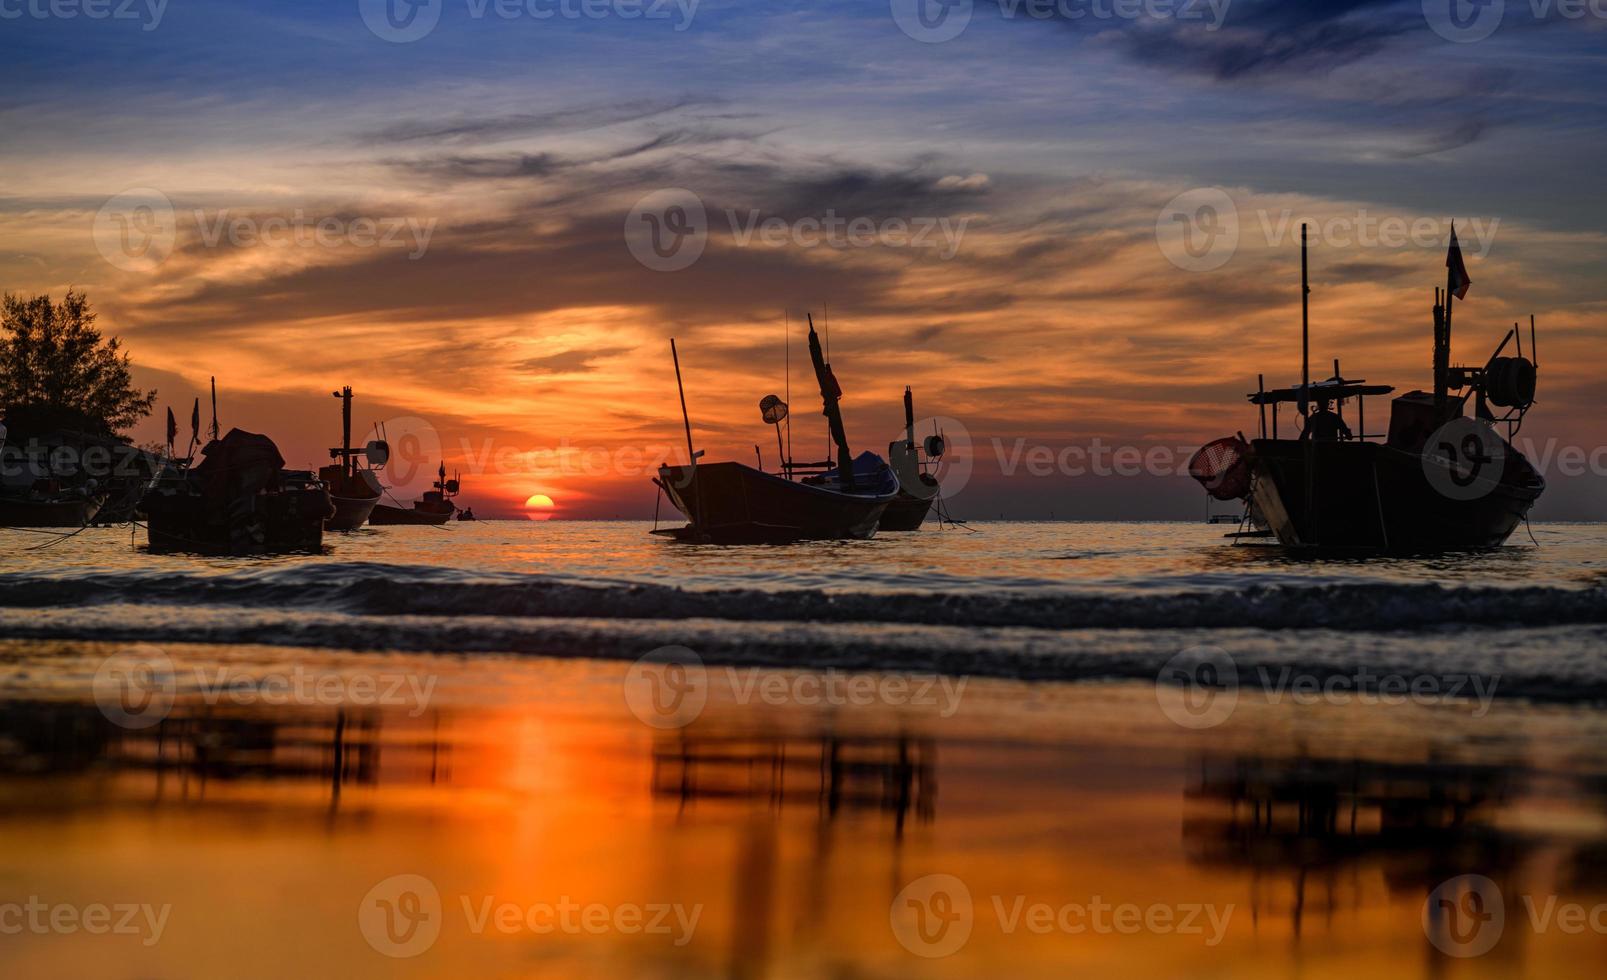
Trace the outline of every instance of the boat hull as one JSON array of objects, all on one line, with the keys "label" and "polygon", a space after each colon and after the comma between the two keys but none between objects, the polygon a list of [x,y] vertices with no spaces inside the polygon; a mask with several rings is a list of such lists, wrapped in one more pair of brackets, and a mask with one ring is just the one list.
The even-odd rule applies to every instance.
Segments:
[{"label": "boat hull", "polygon": [[927,517],[935,502],[935,496],[923,498],[914,496],[901,490],[884,512],[879,522],[879,530],[883,532],[909,532],[918,530]]},{"label": "boat hull", "polygon": [[1524,457],[1509,445],[1505,448],[1499,476],[1491,474],[1488,484],[1467,492],[1447,492],[1448,480],[1429,478],[1440,462],[1389,445],[1357,441],[1312,443],[1289,440],[1255,440],[1252,501],[1281,545],[1293,548],[1425,553],[1498,547],[1508,539],[1544,490],[1544,481]]},{"label": "boat hull", "polygon": [[396,507],[377,503],[372,509],[369,519],[369,524],[377,526],[440,525],[447,523],[453,516],[453,510],[437,512]]},{"label": "boat hull", "polygon": [[874,536],[884,513],[896,494],[866,495],[846,494],[778,477],[736,462],[715,462],[689,467],[661,466],[658,481],[672,504],[693,523],[674,533],[680,539],[725,544],[785,543],[803,540],[869,539]]},{"label": "boat hull", "polygon": [[325,529],[329,531],[350,531],[361,527],[368,522],[379,501],[378,497],[358,498],[338,496],[332,494],[331,499],[335,514],[325,522]]},{"label": "boat hull", "polygon": [[29,528],[81,528],[92,522],[106,498],[98,497],[55,501],[31,501],[0,498],[0,527]]},{"label": "boat hull", "polygon": [[231,501],[208,498],[198,493],[157,491],[147,495],[139,506],[148,530],[148,550],[157,553],[182,553],[239,556],[321,551],[325,522],[335,511],[328,492],[320,488],[292,490],[237,497]]}]

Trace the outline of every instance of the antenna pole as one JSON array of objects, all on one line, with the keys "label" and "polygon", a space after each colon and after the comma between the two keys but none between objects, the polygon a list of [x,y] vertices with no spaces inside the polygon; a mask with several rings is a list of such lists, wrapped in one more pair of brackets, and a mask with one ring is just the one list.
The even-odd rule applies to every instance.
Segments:
[{"label": "antenna pole", "polygon": [[1309,289],[1307,246],[1307,225],[1303,223],[1301,233],[1302,310],[1302,389],[1299,404],[1299,410],[1304,417],[1309,411]]},{"label": "antenna pole", "polygon": [[353,470],[351,446],[351,418],[352,390],[350,386],[343,386],[342,390],[338,395],[343,401],[343,438],[341,460],[343,474],[348,477],[353,476]]},{"label": "antenna pole", "polygon": [[1267,411],[1264,399],[1265,388],[1264,387],[1264,374],[1258,374],[1258,395],[1263,396],[1258,402],[1259,408],[1261,439],[1266,439],[1268,435],[1267,420]]},{"label": "antenna pole", "polygon": [[212,412],[211,437],[213,441],[218,440],[220,432],[218,421],[215,376],[211,377],[211,402]]},{"label": "antenna pole", "polygon": [[1532,361],[1538,368],[1538,361],[1536,335],[1535,328],[1535,316],[1531,313],[1531,349],[1530,347]]}]

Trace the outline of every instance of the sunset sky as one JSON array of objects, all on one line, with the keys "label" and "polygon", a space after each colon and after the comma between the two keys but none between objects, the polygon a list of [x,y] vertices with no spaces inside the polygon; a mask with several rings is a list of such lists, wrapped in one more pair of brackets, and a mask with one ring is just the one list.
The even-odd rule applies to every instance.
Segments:
[{"label": "sunset sky", "polygon": [[[1034,476],[1022,455],[1036,446],[1184,448],[1255,425],[1245,392],[1299,381],[1299,222],[1311,221],[1313,376],[1343,372],[1404,390],[1429,386],[1432,287],[1443,283],[1446,239],[1454,217],[1475,285],[1456,316],[1456,360],[1482,364],[1514,321],[1539,320],[1540,401],[1524,428],[1552,482],[1536,517],[1607,519],[1604,475],[1566,476],[1554,454],[1572,446],[1607,470],[1601,419],[1607,351],[1607,19],[1514,0],[1482,40],[1445,26],[1441,0],[1220,0],[1178,17],[1170,4],[1064,0],[1056,10],[1013,0],[959,0],[946,41],[920,27],[912,2],[436,0],[386,13],[380,0],[114,0],[104,18],[42,0],[3,0],[0,287],[21,294],[83,289],[133,356],[140,379],[181,416],[215,374],[224,424],[269,433],[293,465],[316,465],[340,436],[335,388],[353,385],[362,429],[381,421],[407,459],[393,475],[401,494],[423,489],[438,454],[464,475],[464,501],[483,514],[517,515],[529,495],[549,494],[559,517],[652,516],[651,461],[685,451],[668,340],[677,339],[696,439],[710,457],[774,463],[775,437],[759,419],[758,399],[786,387],[784,318],[791,317],[795,456],[819,458],[826,438],[798,323],[830,306],[831,344],[851,442],[883,452],[900,427],[903,385],[913,385],[918,416],[937,416],[973,472],[950,507],[961,517],[1197,518],[1203,498],[1186,475]],[[703,207],[683,269],[637,258],[659,203],[693,200]],[[859,233],[826,239],[811,228],[858,218]],[[1383,431],[1388,406],[1368,405],[1369,430]],[[160,438],[157,416],[135,436]]]}]

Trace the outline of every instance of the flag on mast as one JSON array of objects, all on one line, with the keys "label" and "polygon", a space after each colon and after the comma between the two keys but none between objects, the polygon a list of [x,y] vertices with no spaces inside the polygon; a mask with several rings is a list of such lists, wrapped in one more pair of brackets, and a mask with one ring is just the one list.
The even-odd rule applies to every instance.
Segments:
[{"label": "flag on mast", "polygon": [[1449,271],[1448,278],[1448,290],[1459,300],[1465,299],[1466,294],[1472,282],[1465,265],[1453,222],[1451,228],[1449,250],[1446,264]]}]

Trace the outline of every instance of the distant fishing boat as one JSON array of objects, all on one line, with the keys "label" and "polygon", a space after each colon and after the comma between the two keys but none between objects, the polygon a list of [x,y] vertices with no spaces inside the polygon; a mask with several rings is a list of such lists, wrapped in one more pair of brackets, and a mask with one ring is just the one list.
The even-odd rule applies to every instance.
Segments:
[{"label": "distant fishing boat", "polygon": [[471,522],[479,520],[474,514],[471,508],[465,508],[458,513],[457,518],[458,522]]},{"label": "distant fishing boat", "polygon": [[[352,414],[351,407],[353,394],[350,385],[332,395],[342,400],[343,439],[341,447],[330,449],[330,457],[337,462],[319,469],[319,476],[328,488],[336,513],[326,521],[326,531],[348,531],[361,527],[369,520],[382,495],[383,488],[374,472],[375,468],[384,466],[388,459],[388,445],[382,440],[371,440],[363,449],[353,449],[351,445]],[[359,459],[365,460],[368,466],[358,466]]]},{"label": "distant fishing boat", "polygon": [[[1218,500],[1246,500],[1281,545],[1291,548],[1429,552],[1496,547],[1507,540],[1546,488],[1540,473],[1511,443],[1535,397],[1537,365],[1523,356],[1521,332],[1515,326],[1483,366],[1450,366],[1452,298],[1462,298],[1471,284],[1452,228],[1446,292],[1434,291],[1434,392],[1414,391],[1394,398],[1387,436],[1366,432],[1365,398],[1393,393],[1392,387],[1342,377],[1337,359],[1332,379],[1310,383],[1308,355],[1301,385],[1251,393],[1247,398],[1260,409],[1260,438],[1226,437],[1205,445],[1190,463],[1190,472]],[[1278,408],[1293,403],[1305,421],[1298,439],[1279,438]],[[1356,401],[1356,432],[1352,432],[1341,413],[1348,401]],[[1303,345],[1309,353],[1309,298],[1303,298]],[[1305,234],[1302,228],[1302,285],[1307,295]],[[1516,338],[1517,357],[1501,356]],[[1474,416],[1463,415],[1469,398],[1474,400]],[[1530,353],[1534,354],[1535,330],[1532,316]],[[1506,438],[1494,431],[1505,424]],[[1504,410],[1498,418],[1490,406]]]},{"label": "distant fishing boat", "polygon": [[328,491],[309,471],[284,470],[284,461],[273,441],[266,436],[232,428],[223,438],[211,440],[202,451],[204,460],[193,467],[181,462],[165,470],[139,502],[138,512],[147,523],[149,549],[154,552],[185,552],[239,556],[320,550],[324,523],[335,512]]},{"label": "distant fishing boat", "polygon": [[[30,480],[27,466],[17,470],[23,481],[16,484],[0,483],[0,527],[35,528],[83,527],[90,523],[105,503],[107,496],[92,479],[71,486],[54,474],[34,477]],[[6,425],[0,423],[0,452],[4,451],[9,432]]]},{"label": "distant fishing boat", "polygon": [[0,527],[23,528],[76,528],[85,526],[92,522],[106,500],[106,495],[87,488],[62,489],[54,480],[40,480],[27,491],[0,493]]},{"label": "distant fishing boat", "polygon": [[373,508],[370,518],[370,523],[377,526],[413,525],[442,525],[451,520],[457,509],[451,498],[460,491],[460,482],[459,478],[447,479],[443,461],[439,468],[437,481],[432,484],[433,489],[424,493],[410,508],[378,504]]},{"label": "distant fishing boat", "polygon": [[889,460],[899,482],[900,491],[881,517],[878,529],[885,532],[917,531],[938,499],[941,489],[938,480],[926,469],[926,465],[942,456],[945,448],[942,435],[937,433],[926,438],[923,446],[917,444],[914,429],[913,399],[911,389],[906,385],[904,396],[905,434],[904,440],[896,440],[889,445]]},{"label": "distant fishing boat", "polygon": [[[779,475],[737,462],[700,463],[702,452],[694,449],[674,340],[671,344],[687,437],[689,466],[662,465],[654,482],[690,523],[681,528],[657,531],[680,540],[724,544],[786,543],[803,540],[873,538],[885,511],[899,493],[899,481],[885,461],[870,451],[854,457],[848,445],[839,405],[841,390],[824,356],[811,317],[809,339],[811,357],[837,455],[836,463],[796,464],[785,458]],[[772,395],[761,406],[767,422],[778,424],[787,414],[787,406]]]}]

